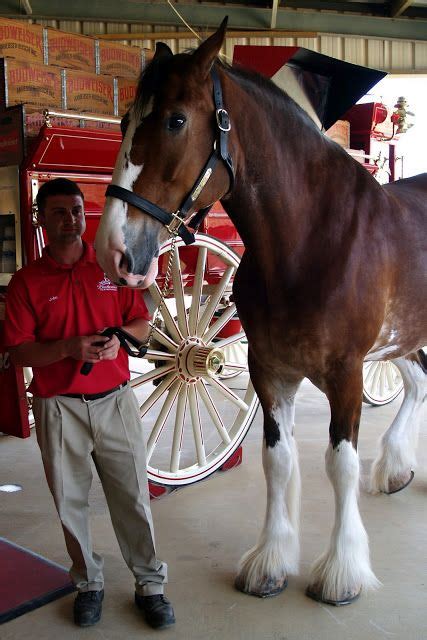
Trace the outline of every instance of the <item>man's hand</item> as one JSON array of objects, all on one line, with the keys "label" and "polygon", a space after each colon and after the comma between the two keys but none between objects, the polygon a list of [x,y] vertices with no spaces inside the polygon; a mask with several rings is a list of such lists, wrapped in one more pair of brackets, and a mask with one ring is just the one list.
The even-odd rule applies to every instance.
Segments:
[{"label": "man's hand", "polygon": [[112,360],[116,359],[119,352],[120,346],[120,342],[117,336],[114,334],[105,342],[98,355],[100,360]]},{"label": "man's hand", "polygon": [[[113,342],[110,338],[96,334],[88,336],[78,336],[64,340],[64,357],[70,357],[74,359],[84,361],[93,364],[97,363],[103,359],[114,359],[117,355],[118,349],[117,347],[115,357],[102,357],[101,354],[106,351],[110,354],[110,349],[105,347],[106,343]],[[117,338],[113,336],[118,341]]]}]

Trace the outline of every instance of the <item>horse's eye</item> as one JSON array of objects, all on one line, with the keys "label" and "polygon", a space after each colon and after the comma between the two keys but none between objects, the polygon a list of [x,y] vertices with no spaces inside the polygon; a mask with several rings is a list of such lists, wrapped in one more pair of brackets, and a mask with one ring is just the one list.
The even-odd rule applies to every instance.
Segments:
[{"label": "horse's eye", "polygon": [[173,131],[175,131],[181,128],[185,124],[186,120],[185,116],[181,114],[173,114],[168,118],[167,122],[167,126],[168,130]]}]

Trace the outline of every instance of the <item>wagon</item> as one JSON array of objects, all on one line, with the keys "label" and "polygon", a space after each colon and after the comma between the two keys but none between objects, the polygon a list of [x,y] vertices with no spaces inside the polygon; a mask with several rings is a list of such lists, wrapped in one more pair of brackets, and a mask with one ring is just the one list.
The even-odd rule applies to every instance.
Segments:
[{"label": "wagon", "polygon": [[[249,377],[247,363],[247,345],[232,296],[232,282],[243,252],[243,243],[220,204],[216,203],[197,234],[195,243],[186,247],[181,239],[176,241],[175,257],[170,261],[172,239],[161,247],[157,282],[142,294],[153,317],[153,336],[144,359],[131,358],[132,385],[140,403],[147,443],[148,476],[154,493],[157,485],[170,487],[190,484],[239,462],[242,442],[255,416],[258,401]],[[93,240],[103,207],[105,190],[110,180],[121,139],[117,119],[48,111],[38,137],[30,141],[24,139],[23,126],[26,117],[22,107],[13,107],[0,113],[0,129],[3,138],[13,141],[1,158],[0,187],[7,196],[7,214],[0,217],[3,229],[15,229],[16,256],[14,268],[39,256],[44,245],[44,237],[33,209],[35,196],[41,184],[55,177],[65,176],[76,181],[84,193],[87,224],[85,238],[89,243]],[[295,91],[308,86],[307,73],[313,80],[323,68],[329,80],[326,87],[327,118],[332,122],[384,75],[371,76],[372,71],[360,68],[351,81],[344,79],[345,64],[296,47],[276,47],[274,53],[281,59],[273,64],[272,48],[236,47],[236,58],[248,65],[252,59],[259,65],[265,52],[268,60],[268,75],[285,82],[286,89],[291,76],[304,81],[295,83]],[[4,432],[26,437],[29,433],[23,372],[13,368],[3,355],[2,366],[8,375],[7,391],[3,384],[4,406],[8,407],[0,428]],[[364,374],[364,400],[374,405],[390,402],[401,392],[403,384],[397,369],[391,362],[366,363]],[[367,152],[358,157],[374,175],[378,167]],[[311,102],[309,89],[296,96],[309,110]],[[2,285],[6,286],[10,276],[7,271],[0,276]],[[157,313],[163,295],[166,301]],[[23,255],[19,252],[21,232]],[[25,371],[27,382],[32,372]]]}]

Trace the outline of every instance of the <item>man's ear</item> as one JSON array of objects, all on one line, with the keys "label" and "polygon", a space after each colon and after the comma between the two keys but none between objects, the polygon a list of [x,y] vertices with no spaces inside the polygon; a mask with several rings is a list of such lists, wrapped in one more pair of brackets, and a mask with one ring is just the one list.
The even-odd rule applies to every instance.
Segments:
[{"label": "man's ear", "polygon": [[215,60],[219,53],[223,44],[225,37],[226,29],[228,21],[228,16],[225,17],[217,31],[201,44],[194,53],[192,58],[193,62],[198,69],[203,79],[207,77]]}]

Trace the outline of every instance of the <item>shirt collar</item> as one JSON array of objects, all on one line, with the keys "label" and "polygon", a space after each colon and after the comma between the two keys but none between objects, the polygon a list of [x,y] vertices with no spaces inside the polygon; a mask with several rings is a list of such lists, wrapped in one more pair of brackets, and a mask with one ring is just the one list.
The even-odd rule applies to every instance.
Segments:
[{"label": "shirt collar", "polygon": [[96,263],[96,255],[94,250],[92,246],[83,241],[83,251],[82,255],[76,263],[70,264],[65,264],[57,262],[56,260],[52,258],[48,250],[49,244],[43,248],[42,256],[41,260],[46,266],[52,269],[59,270],[65,270],[63,271],[71,270],[79,266],[85,265],[89,263]]}]

